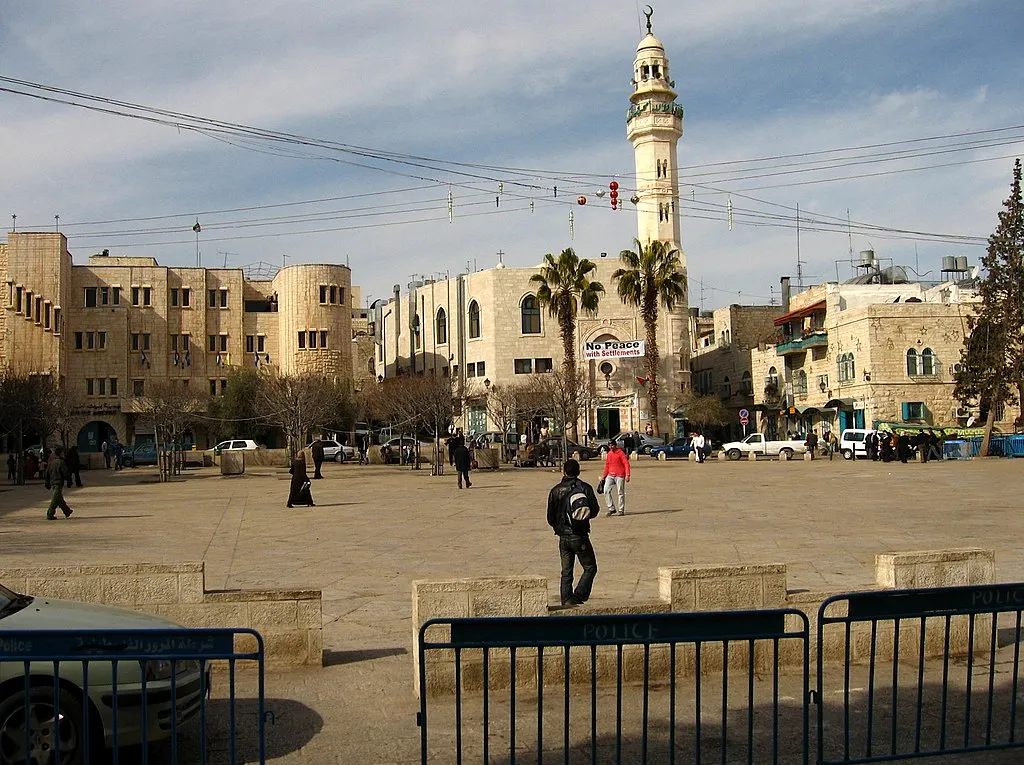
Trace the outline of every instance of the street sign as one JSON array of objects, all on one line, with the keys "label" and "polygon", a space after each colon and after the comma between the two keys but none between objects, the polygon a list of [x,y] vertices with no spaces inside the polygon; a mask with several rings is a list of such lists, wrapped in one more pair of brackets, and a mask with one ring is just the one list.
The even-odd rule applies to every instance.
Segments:
[{"label": "street sign", "polygon": [[740,416],[739,421],[741,425],[746,426],[749,422],[749,418],[744,416]]},{"label": "street sign", "polygon": [[744,408],[739,411],[739,416],[741,420],[749,420],[749,411]]}]

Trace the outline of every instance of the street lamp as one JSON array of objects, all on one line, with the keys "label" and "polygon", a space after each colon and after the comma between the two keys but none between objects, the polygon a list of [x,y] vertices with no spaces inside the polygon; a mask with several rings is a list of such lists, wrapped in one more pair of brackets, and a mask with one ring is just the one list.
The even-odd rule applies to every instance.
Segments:
[{"label": "street lamp", "polygon": [[490,382],[489,378],[485,378],[484,383],[485,389],[489,389],[491,385],[491,380]]}]

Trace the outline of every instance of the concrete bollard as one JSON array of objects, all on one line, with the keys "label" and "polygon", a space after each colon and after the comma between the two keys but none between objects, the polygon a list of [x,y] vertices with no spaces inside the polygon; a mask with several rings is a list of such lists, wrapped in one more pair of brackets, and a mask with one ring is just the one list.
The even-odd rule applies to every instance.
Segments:
[{"label": "concrete bollard", "polygon": [[813,461],[814,457],[813,453],[810,451],[808,451],[803,454],[803,458],[805,462],[809,462]]},{"label": "concrete bollard", "polygon": [[718,459],[720,462],[724,462],[727,460],[727,456],[725,451],[724,450],[720,450],[718,454]]},{"label": "concrete bollard", "polygon": [[758,457],[757,453],[755,451],[751,451],[747,453],[747,460],[756,462]]},{"label": "concrete bollard", "polygon": [[691,462],[697,462],[697,456],[695,451],[691,450],[687,456],[687,460]]},{"label": "concrete bollard", "polygon": [[779,461],[781,462],[790,461],[792,457],[789,451],[784,451],[779,453]]},{"label": "concrete bollard", "polygon": [[667,456],[665,452],[660,452],[659,451],[658,456],[659,461],[665,461],[667,460]]}]

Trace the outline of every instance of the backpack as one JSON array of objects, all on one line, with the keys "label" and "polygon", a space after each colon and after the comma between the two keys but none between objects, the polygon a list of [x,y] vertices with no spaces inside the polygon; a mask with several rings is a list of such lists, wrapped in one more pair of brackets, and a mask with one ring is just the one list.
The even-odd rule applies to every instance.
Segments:
[{"label": "backpack", "polygon": [[571,527],[575,524],[589,519],[591,510],[589,504],[589,499],[580,482],[576,481],[571,487],[565,499],[565,509],[567,521]]}]

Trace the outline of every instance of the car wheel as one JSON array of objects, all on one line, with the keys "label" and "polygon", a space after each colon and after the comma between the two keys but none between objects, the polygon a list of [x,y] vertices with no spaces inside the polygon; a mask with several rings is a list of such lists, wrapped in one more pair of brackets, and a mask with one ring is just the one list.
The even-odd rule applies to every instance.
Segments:
[{"label": "car wheel", "polygon": [[739,449],[734,448],[727,451],[727,456],[729,460],[736,461],[740,460],[742,453]]},{"label": "car wheel", "polygon": [[[4,762],[46,765],[57,761],[62,765],[79,765],[85,761],[88,746],[84,733],[82,705],[73,694],[62,688],[58,693],[59,717],[55,714],[53,689],[49,685],[29,688],[27,696],[23,690],[0,700],[0,758]],[[59,761],[55,759],[55,737],[60,753]],[[26,732],[28,738],[26,751]]]},{"label": "car wheel", "polygon": [[847,449],[842,451],[842,455],[845,460],[854,460],[854,454],[852,450]]},{"label": "car wheel", "polygon": [[780,458],[787,460],[792,460],[794,453],[792,449],[788,448],[784,448],[780,450]]}]

